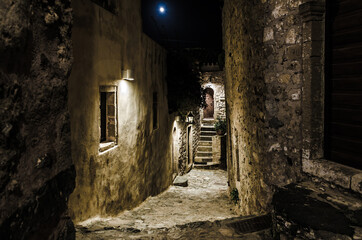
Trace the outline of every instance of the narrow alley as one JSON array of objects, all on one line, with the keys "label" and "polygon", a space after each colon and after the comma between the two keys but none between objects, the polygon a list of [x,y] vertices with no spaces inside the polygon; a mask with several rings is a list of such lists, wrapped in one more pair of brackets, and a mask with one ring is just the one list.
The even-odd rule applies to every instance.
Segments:
[{"label": "narrow alley", "polygon": [[304,240],[362,240],[362,0],[33,0],[0,0],[0,240],[44,240],[187,239]]},{"label": "narrow alley", "polygon": [[239,222],[248,219],[247,217],[240,217],[235,212],[235,204],[232,203],[228,195],[227,174],[225,170],[204,170],[194,169],[184,176],[188,179],[188,187],[176,186],[172,186],[164,192],[158,196],[150,197],[138,207],[129,211],[126,211],[116,217],[102,218],[93,218],[80,223],[77,227],[77,239],[84,240],[109,239],[263,239],[270,234],[270,228],[263,221],[263,227],[260,223],[254,226],[250,225],[247,230],[248,234],[242,234],[239,229],[234,229],[232,223]]}]

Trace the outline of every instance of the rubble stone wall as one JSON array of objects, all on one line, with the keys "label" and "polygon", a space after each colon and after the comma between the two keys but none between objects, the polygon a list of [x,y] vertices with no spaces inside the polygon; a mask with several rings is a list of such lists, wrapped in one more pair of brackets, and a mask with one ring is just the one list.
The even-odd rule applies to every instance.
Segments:
[{"label": "rubble stone wall", "polygon": [[229,180],[231,187],[239,190],[240,210],[242,214],[256,214],[268,211],[275,186],[282,186],[298,180],[301,169],[301,83],[302,49],[301,42],[302,28],[298,8],[302,1],[297,0],[273,0],[269,1],[261,0],[242,1],[232,0],[224,1],[223,16],[224,45],[226,62],[225,68],[226,74],[226,93],[228,117],[228,158]]},{"label": "rubble stone wall", "polygon": [[70,123],[67,105],[68,95],[68,79],[72,65],[71,27],[72,21],[72,13],[70,1],[29,1],[25,0],[13,1],[5,0],[0,2],[0,181],[0,239],[75,239],[75,233],[73,223],[67,215],[67,200],[74,187],[75,172],[71,156],[70,131]]}]

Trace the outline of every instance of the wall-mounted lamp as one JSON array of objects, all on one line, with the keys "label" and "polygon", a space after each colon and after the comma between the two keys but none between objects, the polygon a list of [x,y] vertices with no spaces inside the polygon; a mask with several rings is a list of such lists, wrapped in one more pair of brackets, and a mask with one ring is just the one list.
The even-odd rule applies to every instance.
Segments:
[{"label": "wall-mounted lamp", "polygon": [[133,71],[129,69],[125,70],[123,70],[122,73],[122,79],[125,80],[132,81],[134,80]]},{"label": "wall-mounted lamp", "polygon": [[192,113],[191,112],[187,115],[186,120],[186,122],[189,123],[194,123],[194,117]]}]

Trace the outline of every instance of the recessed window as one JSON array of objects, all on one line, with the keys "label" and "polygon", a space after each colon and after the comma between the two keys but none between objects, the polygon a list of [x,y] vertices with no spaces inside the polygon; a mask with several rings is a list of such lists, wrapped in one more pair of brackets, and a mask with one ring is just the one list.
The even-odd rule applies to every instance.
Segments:
[{"label": "recessed window", "polygon": [[158,128],[158,94],[157,92],[153,92],[153,128],[154,130]]},{"label": "recessed window", "polygon": [[117,109],[116,105],[117,99],[117,87],[113,86],[101,86],[100,89],[100,151],[104,151],[116,145],[117,135]]}]

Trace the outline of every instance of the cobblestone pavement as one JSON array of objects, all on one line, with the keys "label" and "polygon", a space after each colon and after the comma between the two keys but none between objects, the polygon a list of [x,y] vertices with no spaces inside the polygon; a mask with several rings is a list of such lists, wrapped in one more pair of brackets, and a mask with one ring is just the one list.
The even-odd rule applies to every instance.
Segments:
[{"label": "cobblestone pavement", "polygon": [[168,190],[157,196],[149,198],[138,207],[132,210],[124,212],[117,217],[107,218],[93,218],[81,223],[77,227],[77,239],[83,240],[108,239],[267,239],[268,232],[263,231],[246,235],[241,235],[227,223],[240,219],[233,210],[234,206],[229,199],[227,181],[227,173],[222,170],[197,170],[195,169],[186,175],[188,179],[188,187],[171,186]]}]

